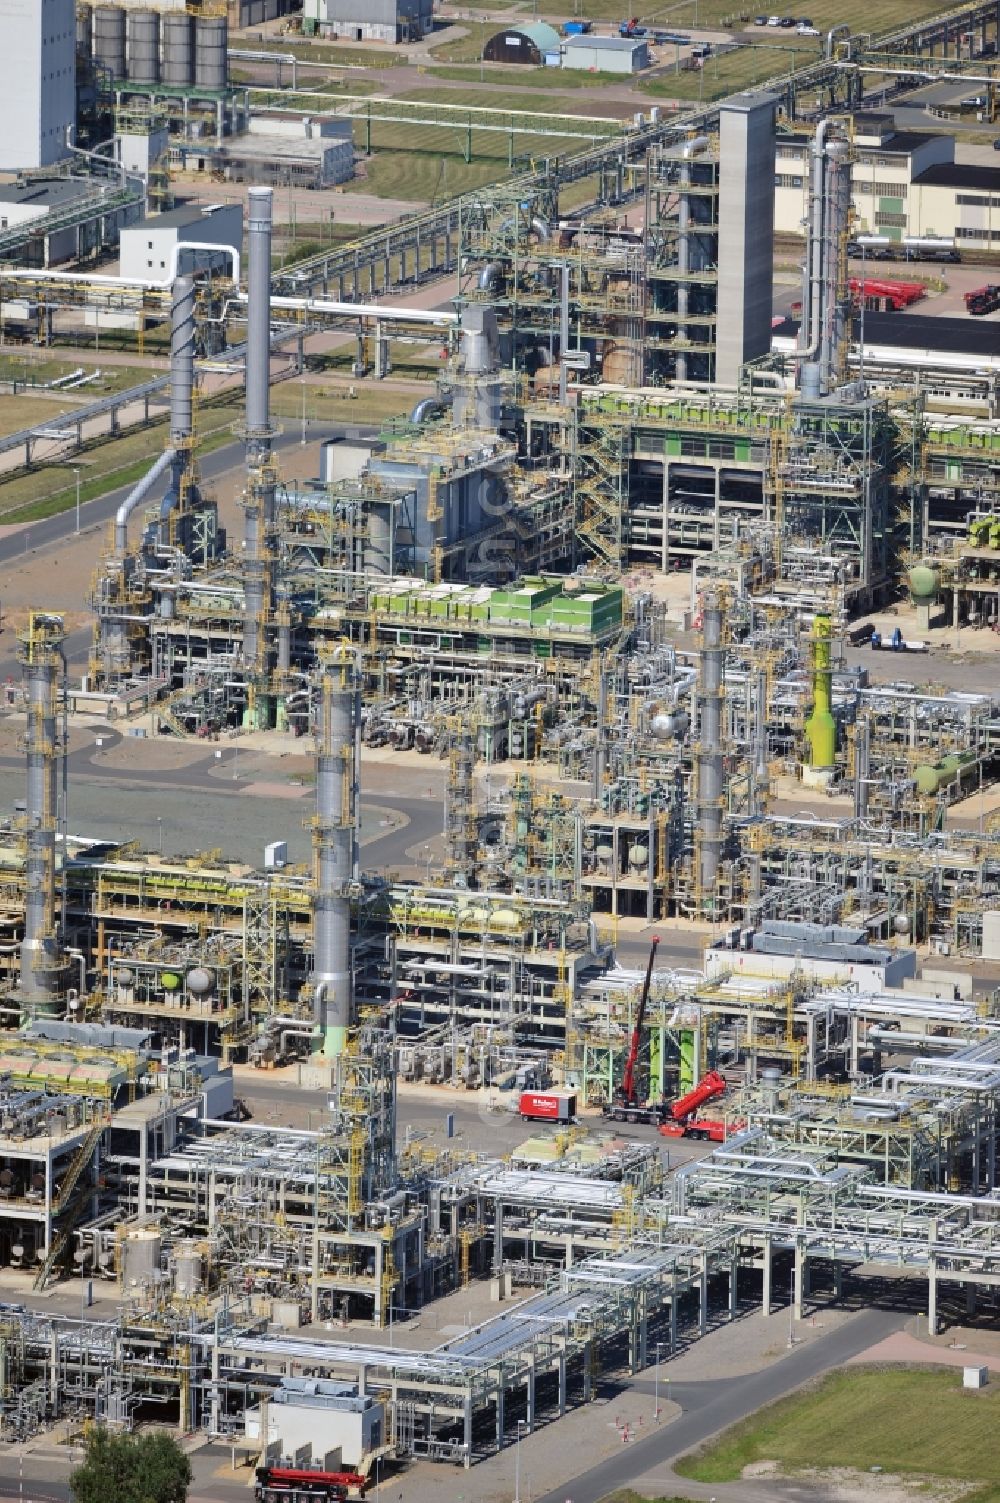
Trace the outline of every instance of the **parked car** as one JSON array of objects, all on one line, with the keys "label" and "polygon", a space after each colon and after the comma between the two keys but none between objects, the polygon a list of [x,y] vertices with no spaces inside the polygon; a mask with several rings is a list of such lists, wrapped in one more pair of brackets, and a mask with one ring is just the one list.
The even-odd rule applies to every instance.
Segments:
[{"label": "parked car", "polygon": [[1000,137],[994,139],[993,143],[993,149],[999,151],[1000,151]]},{"label": "parked car", "polygon": [[780,16],[772,15],[767,18],[766,26],[777,28],[781,26],[782,20]]},{"label": "parked car", "polygon": [[780,23],[781,27],[785,29],[790,29],[795,27],[796,23],[794,17],[786,16],[781,18]]},{"label": "parked car", "polygon": [[806,22],[799,22],[796,27],[796,32],[800,35],[817,36],[820,34],[818,28]]}]

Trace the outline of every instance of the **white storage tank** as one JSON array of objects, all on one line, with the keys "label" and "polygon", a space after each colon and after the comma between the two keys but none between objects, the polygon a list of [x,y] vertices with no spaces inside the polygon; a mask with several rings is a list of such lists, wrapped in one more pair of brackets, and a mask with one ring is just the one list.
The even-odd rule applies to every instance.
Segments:
[{"label": "white storage tank", "polygon": [[187,88],[194,83],[194,54],[193,19],[191,15],[183,11],[163,14],[161,22],[162,56],[161,78],[164,85]]},{"label": "white storage tank", "polygon": [[226,89],[227,78],[228,20],[224,17],[196,17],[195,22],[195,85],[200,89],[219,91]]},{"label": "white storage tank", "polygon": [[109,71],[113,79],[120,80],[126,78],[126,28],[125,13],[122,7],[103,5],[94,8],[93,37],[93,53],[95,61]]},{"label": "white storage tank", "polygon": [[122,1246],[122,1283],[124,1290],[132,1289],[155,1282],[159,1275],[162,1246],[162,1238],[158,1228],[136,1227],[127,1231]]}]

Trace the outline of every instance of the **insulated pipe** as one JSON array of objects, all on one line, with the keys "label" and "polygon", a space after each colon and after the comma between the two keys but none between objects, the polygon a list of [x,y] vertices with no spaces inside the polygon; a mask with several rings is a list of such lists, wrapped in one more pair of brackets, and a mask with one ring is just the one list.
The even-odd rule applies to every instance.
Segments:
[{"label": "insulated pipe", "polygon": [[478,278],[478,286],[480,290],[487,291],[491,290],[502,274],[503,268],[500,262],[491,262],[484,267]]},{"label": "insulated pipe", "polygon": [[360,722],[360,693],[355,659],[349,648],[341,648],[323,673],[316,738],[316,815],[314,833],[314,873],[315,881],[312,984],[314,995],[314,1022],[321,1032],[323,1054],[329,1057],[343,1052],[352,1011],[350,931],[350,890],[356,863],[358,795],[354,729]]},{"label": "insulated pipe", "polygon": [[56,670],[64,636],[62,618],[34,613],[21,639],[19,655],[24,668],[28,703],[26,733],[27,761],[26,810],[25,915],[20,962],[20,991],[32,1011],[39,1003],[52,1005],[58,994],[62,969],[61,946],[57,929],[55,885],[57,780]]},{"label": "insulated pipe", "polygon": [[721,735],[723,676],[722,629],[722,611],[720,597],[713,589],[706,593],[703,612],[703,641],[701,661],[699,744],[698,748],[699,884],[703,893],[710,897],[714,894],[721,854],[723,777]]},{"label": "insulated pipe", "polygon": [[195,328],[195,284],[193,278],[184,275],[174,282],[171,321],[170,370],[170,428],[172,445],[179,446],[192,435],[193,428],[192,410],[193,406]]},{"label": "insulated pipe", "polygon": [[124,558],[127,548],[127,525],[129,516],[142,502],[153,488],[158,480],[173,463],[178,456],[174,448],[168,448],[159,457],[147,473],[137,484],[117,509],[115,517],[115,554],[118,559]]},{"label": "insulated pipe", "polygon": [[846,231],[850,204],[849,168],[846,142],[834,140],[826,144],[825,196],[822,282],[822,323],[820,331],[819,371],[821,395],[826,395],[834,384],[847,336],[847,319],[841,279],[841,244]]},{"label": "insulated pipe", "polygon": [[246,439],[247,486],[244,501],[244,615],[242,644],[244,665],[248,675],[255,676],[266,671],[265,619],[273,605],[267,560],[268,536],[274,521],[275,484],[271,462],[271,431],[269,403],[271,242],[273,190],[255,186],[248,191],[248,318],[247,322],[245,435]]},{"label": "insulated pipe", "polygon": [[559,403],[565,405],[567,398],[567,371],[566,360],[569,344],[569,299],[570,269],[568,263],[564,263],[560,269],[559,387]]},{"label": "insulated pipe", "polygon": [[248,192],[248,317],[246,363],[246,419],[248,451],[270,453],[269,401],[271,241],[273,189],[253,186]]},{"label": "insulated pipe", "polygon": [[[690,196],[685,190],[691,187],[691,160],[695,154],[710,146],[710,137],[701,135],[686,143],[683,147],[679,189],[678,212],[678,266],[677,309],[679,318],[687,319],[689,287],[685,279],[690,270]],[[675,374],[678,380],[687,380],[687,355],[685,351],[677,351]],[[681,338],[685,337],[686,323],[680,328]]]},{"label": "insulated pipe", "polygon": [[50,270],[29,271],[25,270],[4,271],[4,280],[54,281],[75,284],[90,284],[117,288],[130,287],[161,290],[171,287],[177,278],[180,255],[187,250],[203,251],[228,256],[233,264],[232,279],[237,285],[240,277],[241,258],[239,250],[229,245],[207,242],[179,241],[172,247],[166,276],[160,279],[125,277],[84,273],[72,273]]},{"label": "insulated pipe", "polygon": [[446,404],[437,397],[425,397],[416,403],[410,413],[409,420],[412,424],[421,425],[431,414],[442,413],[446,410]]},{"label": "insulated pipe", "polygon": [[[822,252],[823,248],[825,160],[824,148],[828,122],[822,119],[817,127],[811,150],[810,222],[806,253],[808,285],[808,297],[803,306],[803,327],[799,334],[805,345],[791,355],[794,361],[812,363],[819,352],[822,328]],[[801,377],[802,390],[809,396],[818,395],[818,371],[808,373],[803,369]]]}]

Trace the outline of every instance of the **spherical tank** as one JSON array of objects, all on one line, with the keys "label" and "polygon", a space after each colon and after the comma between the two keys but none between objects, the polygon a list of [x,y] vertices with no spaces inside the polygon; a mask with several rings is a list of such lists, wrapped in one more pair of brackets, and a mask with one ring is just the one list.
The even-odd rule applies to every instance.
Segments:
[{"label": "spherical tank", "polygon": [[212,971],[204,967],[193,967],[187,974],[186,981],[188,990],[195,995],[203,995],[211,991],[215,983],[215,976]]},{"label": "spherical tank", "polygon": [[160,15],[155,10],[138,9],[127,12],[127,33],[128,77],[130,82],[143,83],[158,83],[160,74]]},{"label": "spherical tank", "polygon": [[895,916],[893,923],[894,930],[897,935],[904,936],[910,932],[911,925],[910,918],[905,913],[900,913]]},{"label": "spherical tank", "polygon": [[124,9],[117,6],[99,6],[94,9],[93,52],[95,60],[109,71],[113,79],[120,80],[126,78],[125,51],[126,22]]},{"label": "spherical tank", "polygon": [[194,59],[193,18],[186,12],[164,13],[161,20],[162,54],[161,76],[163,84],[187,88],[194,82]]},{"label": "spherical tank", "polygon": [[228,23],[225,17],[197,17],[195,27],[195,83],[198,88],[223,91],[227,85],[227,63]]},{"label": "spherical tank", "polygon": [[939,584],[939,573],[934,567],[923,563],[913,566],[908,572],[908,583],[911,596],[915,602],[926,602],[934,599],[938,592]]},{"label": "spherical tank", "polygon": [[674,733],[674,717],[666,712],[659,712],[651,719],[650,728],[652,734],[656,739],[663,740],[669,739]]},{"label": "spherical tank", "polygon": [[181,978],[177,973],[169,971],[165,971],[160,974],[160,982],[165,991],[172,992],[178,990],[181,984]]}]

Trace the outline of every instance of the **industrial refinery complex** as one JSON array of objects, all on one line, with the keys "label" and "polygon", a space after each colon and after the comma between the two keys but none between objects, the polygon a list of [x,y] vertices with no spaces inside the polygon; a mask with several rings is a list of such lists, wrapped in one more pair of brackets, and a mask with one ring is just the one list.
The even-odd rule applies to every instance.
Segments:
[{"label": "industrial refinery complex", "polygon": [[[864,1331],[888,1279],[926,1342],[967,1321],[996,1325],[1000,1255],[1000,251],[996,0],[863,35],[842,22],[758,17],[771,65],[729,92],[704,88],[759,43],[749,14],[695,38],[632,21],[457,17],[440,4],[207,0],[144,5],[0,0],[0,523],[3,689],[0,841],[0,1492],[29,1447],[73,1441],[89,1425],[166,1428],[226,1472],[198,1494],[296,1502],[373,1496],[527,1499],[521,1465],[536,1465],[534,1496],[594,1503],[608,1443],[635,1460],[628,1483],[669,1457],[671,1368],[720,1332],[777,1319],[812,1353],[817,1309]],[[488,131],[508,155],[464,188],[378,208],[385,141],[448,124],[468,168]],[[430,66],[435,28],[477,26],[482,104],[401,97],[397,74]],[[575,113],[539,93],[540,114],[497,101],[517,69],[589,69]],[[336,75],[337,48],[393,48],[384,86]],[[633,110],[632,74],[698,79],[697,93]],[[69,507],[18,511],[7,489],[40,474]],[[652,1434],[583,1418],[609,1395]],[[93,457],[128,432],[136,446],[102,485]],[[128,833],[128,789],[143,794],[147,822]]]}]

